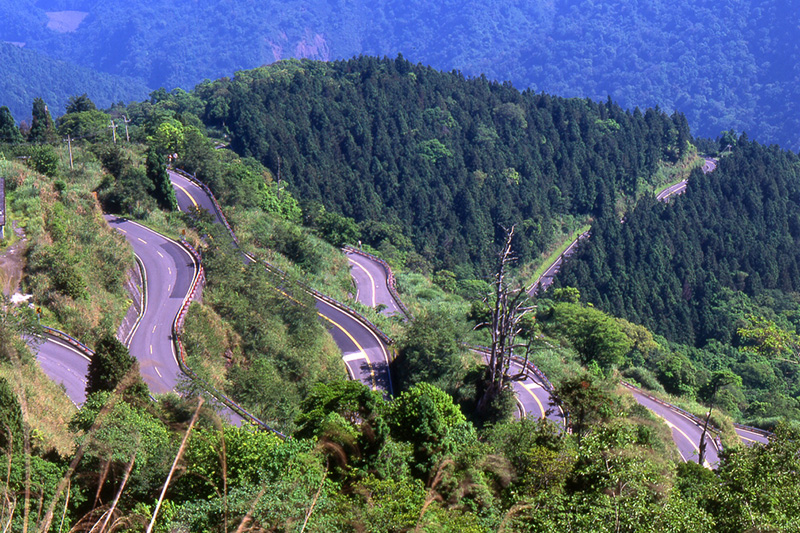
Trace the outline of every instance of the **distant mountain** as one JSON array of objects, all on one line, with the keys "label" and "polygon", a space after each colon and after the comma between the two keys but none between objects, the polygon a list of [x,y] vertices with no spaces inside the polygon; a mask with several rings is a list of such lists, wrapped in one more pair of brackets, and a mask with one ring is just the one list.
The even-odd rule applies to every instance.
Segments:
[{"label": "distant mountain", "polygon": [[0,43],[0,105],[7,105],[17,121],[30,120],[33,100],[37,97],[43,98],[50,108],[52,114],[57,116],[63,113],[69,97],[86,93],[98,106],[107,107],[115,102],[137,100],[145,98],[150,90],[138,79],[99,73],[90,69],[50,58],[40,53],[20,48],[14,45]]},{"label": "distant mountain", "polygon": [[714,137],[731,127],[763,142],[778,142],[789,148],[800,149],[800,52],[799,5],[785,0],[614,1],[560,0],[523,2],[519,0],[413,2],[408,0],[342,1],[301,0],[263,1],[204,0],[106,0],[0,0],[0,41],[23,43],[29,48],[106,73],[135,77],[151,88],[190,88],[205,78],[216,78],[292,56],[328,60],[363,54],[395,57],[398,53],[415,62],[514,83],[519,88],[604,100],[608,94],[625,108],[659,106],[666,111],[678,110],[686,114],[697,135]]}]

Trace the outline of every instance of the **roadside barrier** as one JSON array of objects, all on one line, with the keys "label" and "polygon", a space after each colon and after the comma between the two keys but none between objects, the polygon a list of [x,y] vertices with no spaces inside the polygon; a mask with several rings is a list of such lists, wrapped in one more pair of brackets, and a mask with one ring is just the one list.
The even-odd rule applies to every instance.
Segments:
[{"label": "roadside barrier", "polygon": [[396,282],[394,274],[389,264],[384,260],[374,255],[346,244],[343,248],[344,251],[357,254],[369,259],[381,265],[386,272],[387,287],[392,297],[400,310],[408,319],[412,318],[411,314],[401,299],[396,289]]},{"label": "roadside barrier", "polygon": [[186,364],[186,352],[181,338],[181,334],[188,310],[198,291],[203,285],[205,278],[204,270],[200,261],[200,255],[195,248],[185,241],[179,242],[193,257],[197,266],[197,272],[190,287],[190,291],[185,298],[181,307],[173,322],[173,340],[178,356],[177,361],[181,370],[193,380],[201,384],[206,391],[224,405],[242,417],[258,426],[275,434],[285,440],[287,436],[257,418],[240,405],[232,400],[198,375]]},{"label": "roadside barrier", "polygon": [[[259,257],[258,261],[269,271],[279,276],[283,281],[295,284],[314,297],[327,303],[351,315],[377,335],[385,344],[390,345],[394,343],[380,328],[353,308],[341,302],[323,294],[300,281],[294,280],[285,272],[279,268],[272,265]],[[226,228],[237,247],[240,248],[240,243],[215,196],[208,186],[199,180],[193,175],[181,169],[173,168],[175,172],[188,179],[203,190],[211,199],[218,217]],[[255,261],[257,259],[247,254],[248,258]]]},{"label": "roadside barrier", "polygon": [[94,351],[78,340],[68,334],[57,329],[42,325],[45,335],[65,342],[69,344],[77,350],[81,352],[85,355],[90,358],[94,355]]}]

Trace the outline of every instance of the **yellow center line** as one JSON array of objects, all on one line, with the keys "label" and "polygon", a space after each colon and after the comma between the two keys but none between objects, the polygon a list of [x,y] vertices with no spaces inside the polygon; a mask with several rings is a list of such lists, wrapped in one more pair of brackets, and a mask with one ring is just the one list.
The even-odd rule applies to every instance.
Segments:
[{"label": "yellow center line", "polygon": [[[345,334],[354,344],[360,352],[366,354],[366,352],[362,346],[358,342],[346,329],[336,322],[330,318],[317,311],[317,314],[324,319],[328,321],[335,326]],[[377,391],[377,385],[375,379],[375,374],[373,369],[371,363],[367,357],[367,364],[370,369],[371,379],[372,377],[372,389]]]},{"label": "yellow center line", "polygon": [[137,241],[138,240],[143,243],[147,245],[148,243],[144,239],[137,237]]},{"label": "yellow center line", "polygon": [[182,191],[190,200],[194,206],[195,208],[199,209],[199,205],[198,204],[191,194],[189,193],[187,189],[177,183],[173,183],[173,185]]},{"label": "yellow center line", "polygon": [[545,410],[542,403],[534,393],[532,389],[534,388],[523,382],[521,384],[525,390],[529,392],[536,402],[540,410],[541,418],[545,418]]},{"label": "yellow center line", "polygon": [[164,258],[163,254],[160,251],[156,250],[158,255],[162,258]]},{"label": "yellow center line", "polygon": [[376,284],[374,279],[366,268],[357,262],[352,259],[348,257],[348,260],[353,264],[360,268],[364,272],[366,273],[370,280],[372,288],[372,303],[371,307],[376,307]]}]

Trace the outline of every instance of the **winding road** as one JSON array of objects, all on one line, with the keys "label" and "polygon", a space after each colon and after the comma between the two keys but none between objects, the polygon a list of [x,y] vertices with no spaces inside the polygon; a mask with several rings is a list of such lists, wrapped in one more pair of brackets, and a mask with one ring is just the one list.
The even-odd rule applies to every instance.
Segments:
[{"label": "winding road", "polygon": [[89,357],[69,344],[61,340],[46,335],[46,337],[29,340],[28,344],[46,375],[53,381],[64,386],[66,394],[76,406],[82,405],[86,399],[85,388],[89,362]]},{"label": "winding road", "polygon": [[180,244],[150,229],[129,220],[106,214],[106,219],[110,226],[123,234],[143,264],[147,291],[144,310],[140,321],[130,339],[129,350],[139,361],[141,375],[153,394],[163,394],[174,390],[183,375],[179,367],[173,341],[172,325],[187,297],[194,278],[198,275],[199,269],[194,257]]},{"label": "winding road", "polygon": [[[129,349],[139,359],[142,377],[154,393],[159,394],[174,390],[181,376],[172,339],[172,325],[198,272],[198,266],[193,256],[181,245],[135,222],[109,215],[105,218],[111,226],[123,233],[144,265],[147,290],[145,307],[140,322],[130,338]],[[359,380],[374,390],[381,390],[390,396],[392,389],[388,365],[390,354],[387,344],[375,330],[341,305],[313,292],[318,312],[339,347],[351,378]],[[88,358],[68,344],[49,337],[36,345],[36,356],[46,373],[57,382],[63,383],[71,400],[79,405],[85,400],[85,380]],[[386,268],[368,257],[352,252],[348,255],[359,301],[373,307],[383,304],[388,315],[400,312],[400,308],[388,289]],[[683,459],[687,461],[697,460],[701,430],[696,421],[637,390],[631,390],[637,401],[664,419],[673,432],[673,438]],[[563,425],[563,415],[558,408],[552,408],[552,399],[542,383],[529,372],[525,372],[525,379],[513,383],[521,416],[545,417]],[[192,180],[178,173],[170,172],[180,210],[205,209],[219,222],[229,228],[218,206],[206,190]],[[767,437],[760,432],[737,426],[737,432],[745,443],[767,443]],[[706,454],[706,467],[718,463],[717,447],[710,441]],[[659,195],[660,201],[681,193],[687,188],[685,183],[675,185],[667,195]],[[523,374],[521,366],[515,362],[512,371]],[[558,272],[555,264],[547,270],[553,276]],[[706,168],[713,170],[713,162],[707,162]],[[568,256],[565,251],[558,261]],[[248,255],[245,261],[254,261]]]},{"label": "winding road", "polygon": [[[389,396],[392,391],[391,381],[388,365],[390,354],[388,346],[373,329],[350,312],[343,309],[334,302],[317,293],[312,293],[319,317],[323,320],[337,345],[340,349],[349,374],[352,379],[357,379],[372,389],[385,391]],[[169,175],[176,192],[179,208],[183,211],[190,212],[195,209],[207,210],[221,225],[229,228],[224,216],[211,195],[196,182],[176,172],[170,171]],[[245,255],[247,261],[255,261],[251,256]]]},{"label": "winding road", "polygon": [[388,274],[384,266],[367,256],[353,251],[345,250],[345,254],[351,266],[351,274],[356,286],[356,300],[369,307],[376,308],[383,305],[381,313],[390,316],[402,313],[400,306],[389,289],[387,278]]}]

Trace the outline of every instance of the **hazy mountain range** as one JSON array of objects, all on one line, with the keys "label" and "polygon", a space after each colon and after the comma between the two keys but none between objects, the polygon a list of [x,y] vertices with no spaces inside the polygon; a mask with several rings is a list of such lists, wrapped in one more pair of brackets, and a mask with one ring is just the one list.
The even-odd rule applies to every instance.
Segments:
[{"label": "hazy mountain range", "polygon": [[[714,137],[731,127],[763,142],[777,142],[792,150],[800,148],[798,93],[800,31],[797,4],[779,0],[746,0],[655,2],[577,0],[468,2],[360,1],[190,1],[0,0],[0,40],[13,45],[3,49],[2,74],[1,102],[9,105],[18,121],[29,116],[32,97],[45,96],[55,113],[61,112],[69,95],[86,92],[102,106],[117,100],[142,99],[152,88],[191,88],[201,80],[232,75],[236,70],[250,68],[293,56],[327,60],[363,54],[393,57],[400,53],[413,62],[511,82],[516,86],[560,95],[604,99],[609,95],[624,107],[659,106],[666,111],[678,110],[686,114],[695,134]],[[102,77],[87,85],[84,68],[121,78]],[[53,71],[49,58],[66,62]],[[37,55],[19,56],[23,51],[32,51]]]}]

